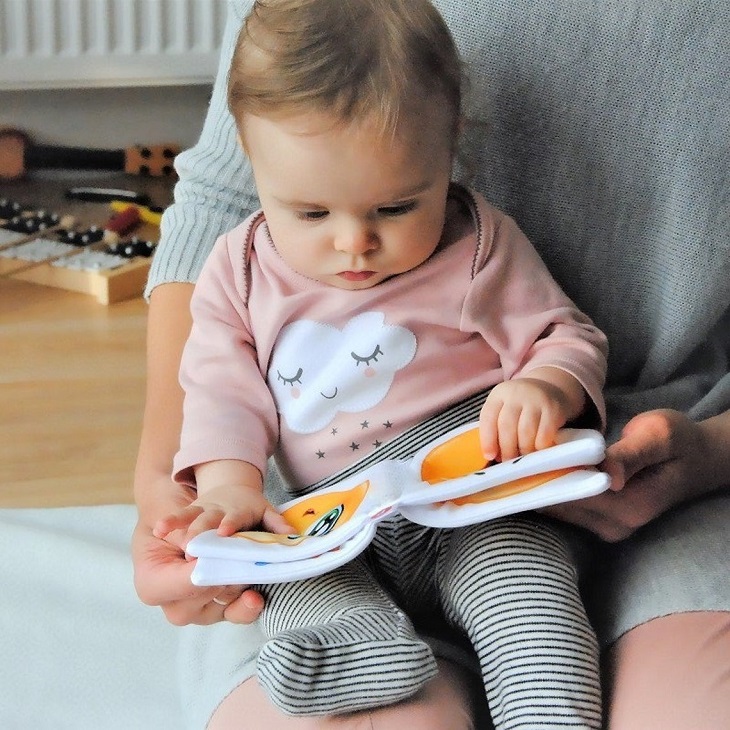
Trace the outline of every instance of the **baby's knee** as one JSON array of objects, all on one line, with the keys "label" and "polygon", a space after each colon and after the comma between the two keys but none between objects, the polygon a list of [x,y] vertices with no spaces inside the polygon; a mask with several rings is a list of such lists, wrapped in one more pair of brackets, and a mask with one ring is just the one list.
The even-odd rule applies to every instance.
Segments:
[{"label": "baby's knee", "polygon": [[494,570],[506,565],[517,566],[522,563],[537,566],[542,563],[553,565],[563,565],[572,569],[574,562],[563,536],[549,524],[535,518],[514,516],[489,521],[454,530],[444,556],[443,565],[450,572],[462,570],[473,570],[476,565],[484,569]]}]

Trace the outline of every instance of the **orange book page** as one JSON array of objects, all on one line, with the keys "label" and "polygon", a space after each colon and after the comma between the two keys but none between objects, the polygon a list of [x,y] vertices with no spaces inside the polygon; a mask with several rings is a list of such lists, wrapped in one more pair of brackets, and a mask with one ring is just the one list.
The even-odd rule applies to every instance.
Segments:
[{"label": "orange book page", "polygon": [[449,500],[449,503],[457,505],[476,504],[499,499],[528,491],[577,469],[577,467],[571,467],[529,476],[502,484],[491,488],[462,497]]},{"label": "orange book page", "polygon": [[[481,470],[487,469],[490,465],[482,454],[478,427],[464,432],[435,447],[424,459],[421,465],[421,479],[430,484],[436,484],[451,479],[460,478]],[[550,471],[518,479],[468,495],[448,501],[456,505],[476,504],[508,497],[527,491],[575,470],[575,467]]]},{"label": "orange book page", "polygon": [[488,464],[481,450],[478,427],[464,432],[435,447],[424,459],[421,465],[421,477],[423,481],[433,484],[465,476],[485,468]]}]

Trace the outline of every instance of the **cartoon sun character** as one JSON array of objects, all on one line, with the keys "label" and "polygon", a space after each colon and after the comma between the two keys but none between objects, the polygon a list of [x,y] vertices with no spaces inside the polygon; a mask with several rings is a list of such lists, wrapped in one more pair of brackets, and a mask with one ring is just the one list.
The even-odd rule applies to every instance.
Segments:
[{"label": "cartoon sun character", "polygon": [[370,482],[366,481],[346,491],[315,494],[297,503],[286,510],[282,514],[287,520],[300,534],[311,535],[324,535],[350,520],[362,503],[370,487]]},{"label": "cartoon sun character", "polygon": [[295,546],[308,537],[324,535],[349,521],[358,510],[370,488],[370,481],[365,481],[348,490],[336,492],[316,493],[297,502],[281,513],[298,532],[294,535],[282,535],[256,531],[236,532],[235,537],[243,538],[259,543],[276,543]]}]

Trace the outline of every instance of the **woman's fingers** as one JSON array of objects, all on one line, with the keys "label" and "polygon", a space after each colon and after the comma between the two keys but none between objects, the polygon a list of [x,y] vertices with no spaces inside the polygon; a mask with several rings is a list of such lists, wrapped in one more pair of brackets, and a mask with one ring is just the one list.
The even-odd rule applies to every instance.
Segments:
[{"label": "woman's fingers", "polygon": [[245,588],[246,589],[224,609],[224,616],[226,620],[234,623],[249,624],[257,620],[264,606],[264,600],[261,594],[250,588]]}]

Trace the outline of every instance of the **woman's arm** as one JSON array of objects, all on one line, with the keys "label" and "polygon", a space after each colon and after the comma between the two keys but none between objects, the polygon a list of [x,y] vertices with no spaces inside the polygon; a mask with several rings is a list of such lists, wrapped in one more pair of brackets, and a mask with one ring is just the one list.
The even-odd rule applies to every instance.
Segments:
[{"label": "woman's arm", "polygon": [[[135,474],[135,500],[139,509],[144,510],[157,495],[151,495],[145,484],[161,476],[169,484],[169,492],[182,499],[181,491],[171,482],[172,459],[178,448],[182,419],[183,391],[178,382],[178,373],[182,351],[191,328],[190,301],[194,286],[186,283],[171,283],[156,287],[150,298],[147,325],[147,365],[146,398],[142,432]],[[194,491],[188,490],[188,496],[194,499]]]},{"label": "woman's arm", "polygon": [[175,167],[179,178],[174,191],[174,204],[167,209],[162,217],[160,242],[153,258],[145,293],[148,298],[156,286],[170,282],[195,282],[216,239],[223,233],[233,228],[259,207],[251,166],[238,144],[236,127],[227,107],[227,77],[235,42],[242,25],[244,15],[250,8],[253,0],[242,0],[230,4],[216,78],[200,138],[194,147],[184,151],[175,158]]},{"label": "woman's arm", "polygon": [[[187,561],[180,544],[184,535],[171,535],[165,540],[155,538],[151,530],[157,520],[189,504],[196,497],[193,490],[173,482],[171,478],[172,460],[178,448],[182,414],[183,393],[177,378],[180,356],[190,328],[189,303],[193,288],[191,284],[174,283],[157,286],[150,297],[147,340],[147,397],[135,475],[134,493],[138,511],[138,520],[132,542],[136,589],[143,602],[161,607],[170,622],[180,625],[191,623],[207,624],[223,619],[247,623],[255,621],[263,606],[263,598],[253,591],[241,591],[241,587],[219,588],[197,588],[191,582],[192,562]],[[224,607],[213,601],[214,596],[230,605]]]}]

